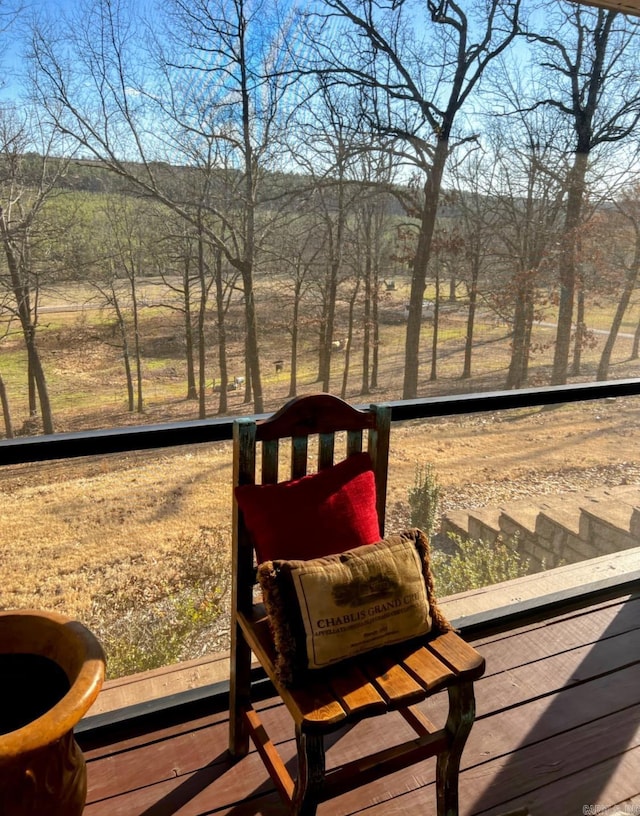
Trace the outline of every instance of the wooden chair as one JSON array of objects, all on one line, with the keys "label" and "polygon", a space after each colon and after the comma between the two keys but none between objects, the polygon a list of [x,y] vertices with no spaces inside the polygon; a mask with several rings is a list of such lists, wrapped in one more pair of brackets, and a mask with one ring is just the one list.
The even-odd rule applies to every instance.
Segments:
[{"label": "wooden chair", "polygon": [[[275,668],[275,650],[263,605],[254,601],[255,570],[253,548],[240,510],[234,500],[231,682],[230,691],[230,752],[236,759],[246,755],[251,737],[291,815],[313,816],[319,802],[426,758],[437,755],[437,816],[455,816],[458,812],[458,773],[461,754],[475,717],[473,683],[484,671],[484,658],[452,631],[431,633],[421,642],[413,641],[358,657],[314,681],[312,672],[303,687],[286,688],[278,683]],[[377,406],[361,411],[328,394],[294,398],[271,418],[262,421],[238,420],[234,428],[234,486],[256,483],[256,444],[262,442],[261,483],[278,483],[278,440],[291,439],[291,469],[285,479],[306,475],[310,436],[318,436],[318,470],[334,464],[335,433],[346,431],[346,456],[361,452],[365,430],[376,479],[378,513],[382,532],[384,527],[390,420],[390,407]],[[399,711],[418,737],[393,748],[388,748],[326,772],[324,737],[342,727],[393,710]],[[298,768],[295,783],[265,730],[251,701],[251,652],[261,663],[295,722]],[[448,690],[449,711],[445,726],[437,729],[415,704],[443,688]]]}]

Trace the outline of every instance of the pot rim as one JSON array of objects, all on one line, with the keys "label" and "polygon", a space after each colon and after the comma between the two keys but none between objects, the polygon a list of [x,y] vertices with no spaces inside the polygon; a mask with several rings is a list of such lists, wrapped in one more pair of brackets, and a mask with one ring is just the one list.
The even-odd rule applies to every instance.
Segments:
[{"label": "pot rim", "polygon": [[[74,678],[69,677],[70,689],[58,702],[42,715],[19,729],[0,735],[0,765],[18,755],[41,749],[59,740],[74,728],[96,699],[104,682],[105,658],[102,647],[94,634],[81,623],[56,612],[26,609],[0,611],[0,652],[6,648],[4,643],[9,642],[7,653],[23,652],[42,655],[59,663],[48,648],[37,650],[28,643],[23,651],[14,647],[20,643],[14,631],[28,627],[41,633],[51,634],[58,632],[55,641],[74,651],[74,656],[81,661]],[[13,630],[6,629],[13,622]]]}]

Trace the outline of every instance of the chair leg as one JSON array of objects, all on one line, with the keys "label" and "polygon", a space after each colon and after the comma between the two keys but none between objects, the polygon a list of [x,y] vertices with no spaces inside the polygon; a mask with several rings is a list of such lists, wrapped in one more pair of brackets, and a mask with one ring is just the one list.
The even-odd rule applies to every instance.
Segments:
[{"label": "chair leg", "polygon": [[315,816],[325,775],[325,759],[324,740],[322,735],[310,734],[304,731],[297,724],[296,729],[296,737],[298,761],[298,772],[293,796],[291,816]]},{"label": "chair leg", "polygon": [[475,702],[473,686],[473,682],[465,682],[449,688],[449,713],[445,728],[449,738],[449,748],[438,755],[436,777],[437,799],[437,816],[458,816],[459,809],[458,796],[459,769],[462,752],[475,718]]},{"label": "chair leg", "polygon": [[229,752],[235,758],[241,758],[247,754],[249,749],[249,732],[243,712],[250,708],[251,660],[251,651],[238,624],[234,622],[231,628],[231,669],[229,699],[229,719],[230,723],[229,746]]}]

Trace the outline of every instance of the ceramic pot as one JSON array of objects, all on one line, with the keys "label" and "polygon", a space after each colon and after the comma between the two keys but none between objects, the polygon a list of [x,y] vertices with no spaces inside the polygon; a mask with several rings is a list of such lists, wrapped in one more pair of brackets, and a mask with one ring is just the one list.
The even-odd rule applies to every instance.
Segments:
[{"label": "ceramic pot", "polygon": [[96,637],[81,624],[56,613],[25,610],[0,612],[0,812],[17,816],[81,816],[86,799],[86,768],[84,758],[73,736],[73,729],[95,700],[102,686],[105,664],[103,651]]}]

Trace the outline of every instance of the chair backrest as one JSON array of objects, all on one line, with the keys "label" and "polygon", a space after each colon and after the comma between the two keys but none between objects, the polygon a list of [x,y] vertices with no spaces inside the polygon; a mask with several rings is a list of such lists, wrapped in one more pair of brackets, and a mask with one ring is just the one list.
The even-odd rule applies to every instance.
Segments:
[{"label": "chair backrest", "polygon": [[[366,430],[367,451],[371,457],[376,485],[376,502],[381,534],[384,532],[391,409],[387,406],[375,406],[361,410],[330,394],[318,394],[294,398],[267,420],[238,419],[234,425],[233,486],[259,483],[268,484],[299,478],[307,474],[315,445],[309,445],[310,437],[317,437],[317,470],[322,470],[363,450],[363,437]],[[233,567],[235,578],[236,608],[247,609],[252,603],[252,586],[254,578],[253,546],[238,505],[233,501]],[[290,440],[291,450],[290,468],[286,474],[279,474],[281,440]],[[345,455],[336,459],[336,434],[346,433]],[[258,470],[257,444],[261,442],[261,457]]]}]

